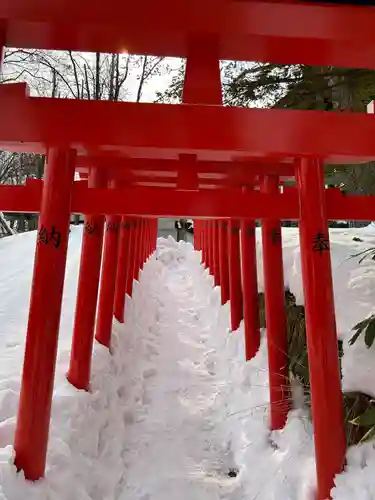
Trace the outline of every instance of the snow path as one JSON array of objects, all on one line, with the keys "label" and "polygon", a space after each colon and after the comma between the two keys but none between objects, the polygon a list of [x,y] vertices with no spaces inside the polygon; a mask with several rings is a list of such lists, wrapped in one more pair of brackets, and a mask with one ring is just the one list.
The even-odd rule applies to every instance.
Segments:
[{"label": "snow path", "polygon": [[234,480],[228,477],[229,468],[234,464],[228,462],[228,456],[224,454],[214,430],[212,419],[212,408],[215,400],[216,376],[206,367],[207,333],[201,313],[202,303],[194,293],[194,284],[188,268],[183,263],[171,268],[166,267],[160,282],[159,297],[156,313],[157,322],[150,329],[145,339],[148,347],[150,368],[144,370],[143,412],[126,436],[127,448],[125,460],[129,464],[126,474],[126,485],[118,500],[134,498],[161,500],[176,498],[180,500],[214,500],[227,497],[228,489]]},{"label": "snow path", "polygon": [[218,298],[218,291],[212,291],[210,280],[203,276],[198,254],[192,253],[190,245],[178,245],[172,240],[160,242],[158,249],[159,259],[152,258],[141,273],[140,283],[134,282],[133,299],[127,298],[127,321],[124,326],[114,322],[112,355],[97,343],[94,350],[91,392],[76,391],[65,379],[69,360],[81,242],[81,229],[73,228],[70,238],[63,304],[46,473],[45,479],[35,484],[27,483],[14,469],[12,446],[15,428],[35,244],[35,233],[2,240],[0,247],[0,258],[8,264],[3,268],[0,289],[0,500],[94,500],[163,500],[174,497],[180,500],[242,500],[242,487],[237,479],[228,477],[229,470],[235,467],[233,457],[228,453],[225,433],[217,424],[221,402],[217,399],[223,379],[215,370],[220,354],[213,349],[212,338],[216,337],[218,302],[212,307],[212,296]]},{"label": "snow path", "polygon": [[[285,430],[270,434],[267,423],[269,400],[266,339],[263,331],[261,348],[254,359],[245,364],[243,326],[229,335],[229,304],[221,307],[219,288],[213,289],[212,277],[199,265],[199,254],[192,251],[191,245],[178,244],[172,239],[158,241],[158,258],[152,257],[141,273],[140,282],[134,282],[133,299],[126,298],[126,325],[113,324],[113,348],[111,352],[96,343],[93,356],[91,392],[76,391],[65,379],[69,360],[81,246],[81,228],[73,228],[70,236],[46,472],[45,479],[34,484],[25,481],[13,465],[13,441],[18,401],[35,245],[35,232],[0,240],[1,279],[0,284],[0,500],[198,500],[314,500],[315,469],[311,423],[303,410],[291,411]],[[375,395],[374,378],[375,345],[369,350],[362,341],[349,348],[347,343],[352,325],[374,310],[375,266],[371,259],[359,265],[357,259],[349,259],[350,255],[375,244],[374,227],[361,230],[332,231],[332,258],[339,332],[344,341],[344,387],[357,387]],[[375,496],[375,446],[371,443],[349,449],[347,470],[337,477],[333,500],[373,500]],[[299,303],[303,303],[297,230],[286,228],[283,232],[285,280]],[[261,249],[258,244],[259,287],[262,291]],[[238,466],[237,478],[230,478],[227,471]],[[359,235],[363,242],[353,241],[353,236]]]}]

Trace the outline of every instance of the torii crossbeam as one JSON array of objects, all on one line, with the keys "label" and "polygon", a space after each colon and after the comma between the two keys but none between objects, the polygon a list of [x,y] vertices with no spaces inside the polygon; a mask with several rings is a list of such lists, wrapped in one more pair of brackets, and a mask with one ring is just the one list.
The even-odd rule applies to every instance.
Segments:
[{"label": "torii crossbeam", "polygon": [[[71,360],[68,379],[77,388],[88,390],[93,338],[110,347],[112,316],[124,321],[125,292],[131,294],[133,281],[156,245],[156,218],[163,215],[196,217],[195,246],[221,289],[223,304],[230,298],[233,330],[244,319],[247,360],[256,354],[259,347],[255,237],[255,219],[261,218],[270,386],[270,427],[275,430],[284,427],[289,407],[286,389],[287,345],[280,219],[299,219],[318,489],[317,500],[327,500],[335,477],[344,467],[345,449],[341,386],[337,360],[337,346],[327,220],[331,218],[372,219],[372,198],[345,195],[324,187],[323,163],[359,163],[375,159],[375,117],[358,113],[229,108],[222,105],[219,61],[224,59],[367,68],[375,68],[375,9],[363,7],[313,4],[295,1],[229,0],[133,1],[113,0],[108,10],[100,0],[2,0],[0,4],[0,46],[103,52],[124,52],[188,58],[182,105],[170,105],[50,99],[29,97],[23,84],[0,85],[0,148],[47,154],[47,167],[44,182],[31,182],[21,187],[0,186],[0,210],[40,212],[40,219],[15,446],[17,468],[24,470],[26,478],[35,480],[44,475],[70,216],[72,210],[86,214]],[[298,187],[280,190],[280,180],[295,178]],[[76,171],[87,181],[73,182]]]}]

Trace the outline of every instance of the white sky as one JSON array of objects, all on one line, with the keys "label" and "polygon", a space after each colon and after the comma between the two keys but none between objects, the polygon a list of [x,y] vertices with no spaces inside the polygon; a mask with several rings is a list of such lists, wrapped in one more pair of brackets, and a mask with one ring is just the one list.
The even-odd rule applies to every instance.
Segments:
[{"label": "white sky", "polygon": [[[47,83],[43,83],[43,77],[50,83],[52,79],[52,73],[50,69],[36,62],[26,63],[17,61],[17,55],[12,56],[8,50],[3,69],[4,79],[18,77],[16,81],[25,81],[31,85],[31,95],[50,95],[52,86]],[[142,90],[141,102],[154,102],[156,98],[156,91],[162,92],[166,90],[170,84],[174,76],[183,63],[181,59],[175,58],[165,58],[158,67],[160,71],[149,77],[144,84]],[[123,88],[126,93],[125,100],[131,101],[136,99],[142,67],[140,63],[141,60],[139,56],[137,62],[130,63],[130,69],[129,74],[124,84]],[[40,51],[58,58],[61,63],[54,65],[58,72],[62,73],[68,81],[74,83],[74,74],[72,69],[72,65],[67,52],[55,51]],[[87,61],[87,67],[95,68],[95,54],[91,53],[73,53],[74,57],[81,69],[79,77],[80,80],[84,78],[83,67]],[[124,68],[126,61],[125,53],[123,57],[120,61],[120,67]],[[38,84],[38,90],[32,86],[34,81],[34,86]],[[131,56],[133,61],[138,56]],[[31,77],[38,74],[38,79]],[[65,64],[66,68],[69,64],[70,69],[63,68]],[[67,89],[63,83],[60,84]],[[76,87],[73,83],[72,87]]]}]

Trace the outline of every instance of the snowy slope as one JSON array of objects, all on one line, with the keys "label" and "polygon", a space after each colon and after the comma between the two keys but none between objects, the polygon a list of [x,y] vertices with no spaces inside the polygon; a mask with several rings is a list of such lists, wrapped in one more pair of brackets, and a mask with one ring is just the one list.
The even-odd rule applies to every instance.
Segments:
[{"label": "snowy slope", "polygon": [[[46,479],[33,485],[25,482],[12,465],[12,444],[22,362],[35,241],[33,233],[0,240],[1,279],[0,284],[0,500],[163,500],[170,498],[187,500],[309,500],[314,484],[312,428],[302,410],[291,412],[286,429],[270,436],[267,429],[268,387],[266,344],[263,336],[261,350],[253,361],[244,364],[243,327],[229,335],[229,308],[220,306],[219,289],[212,289],[212,280],[199,264],[199,255],[187,244],[178,245],[172,240],[159,240],[158,257],[150,260],[136,285],[133,300],[128,299],[126,326],[114,325],[114,352],[112,356],[101,346],[95,345],[91,394],[77,392],[64,380],[69,356],[79,260],[81,228],[73,228],[70,239],[64,300]],[[358,259],[347,259],[351,255],[375,243],[375,232],[366,228],[353,230],[335,230],[331,231],[336,303],[340,338],[347,339],[354,324],[373,310],[375,279],[375,263],[370,260],[358,265]],[[348,471],[338,477],[334,500],[375,499],[375,451],[370,444],[350,450]],[[345,385],[375,394],[373,349],[367,350],[360,341],[351,348],[345,347],[344,365]],[[286,284],[302,303],[298,237],[296,229],[285,229],[283,233]],[[228,472],[238,467],[238,477],[229,477]],[[359,235],[365,242],[357,243],[351,239]],[[258,279],[262,287],[262,272]]]}]

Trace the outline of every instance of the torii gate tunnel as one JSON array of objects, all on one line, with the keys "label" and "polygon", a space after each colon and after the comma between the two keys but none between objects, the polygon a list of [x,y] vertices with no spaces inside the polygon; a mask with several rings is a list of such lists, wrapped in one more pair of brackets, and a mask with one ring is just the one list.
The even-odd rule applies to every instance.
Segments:
[{"label": "torii gate tunnel", "polygon": [[[375,118],[368,114],[223,107],[219,66],[220,59],[375,68],[375,12],[374,8],[268,0],[113,1],[107,10],[99,0],[4,0],[0,1],[0,38],[2,46],[104,52],[127,52],[188,58],[182,105],[82,101],[29,97],[23,84],[0,85],[0,148],[47,154],[45,181],[32,181],[21,187],[0,186],[0,211],[40,212],[21,392],[15,440],[16,466],[32,481],[44,475],[69,229],[70,213],[84,213],[85,220],[72,348],[68,380],[79,389],[88,390],[94,332],[97,341],[110,348],[112,317],[124,322],[125,293],[131,295],[133,281],[156,247],[157,217],[191,217],[195,219],[194,244],[221,290],[223,304],[230,299],[232,330],[244,319],[247,361],[255,355],[259,347],[255,234],[255,220],[261,219],[270,381],[270,428],[281,429],[286,421],[289,397],[285,382],[287,378],[287,344],[282,253],[281,219],[296,219],[299,223],[318,487],[317,500],[329,498],[335,475],[344,468],[346,448],[337,346],[328,227],[328,219],[373,220],[374,198],[344,195],[334,189],[324,189],[323,164],[364,162],[375,159]],[[282,181],[295,177],[298,187],[281,189]],[[74,182],[75,172],[84,180]]]}]

